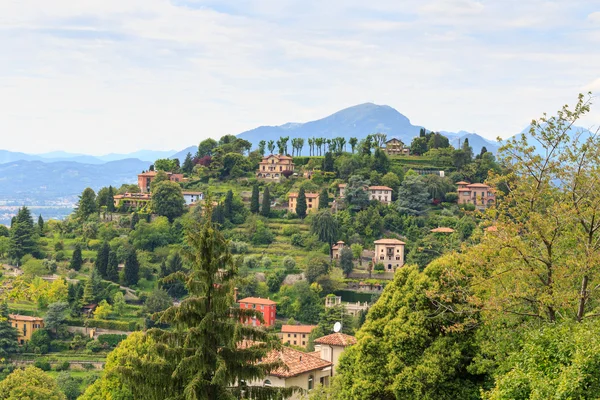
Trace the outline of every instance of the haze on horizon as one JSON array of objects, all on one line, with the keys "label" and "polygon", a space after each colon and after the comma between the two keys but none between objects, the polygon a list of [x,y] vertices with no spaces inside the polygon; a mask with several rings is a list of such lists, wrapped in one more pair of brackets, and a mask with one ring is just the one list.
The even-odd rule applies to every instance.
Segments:
[{"label": "haze on horizon", "polygon": [[[435,130],[476,132],[488,138],[506,137],[521,131],[529,121],[545,112],[552,114],[564,104],[573,104],[579,92],[600,90],[600,1],[487,0],[327,1],[257,0],[249,3],[237,0],[94,0],[84,1],[0,1],[0,51],[4,55],[0,64],[1,149],[37,153],[60,150],[97,155],[146,149],[181,149],[205,138],[234,134],[260,126],[314,120],[350,106],[366,102],[389,105],[410,118],[411,122]],[[600,104],[583,122],[586,127],[600,124]]]}]

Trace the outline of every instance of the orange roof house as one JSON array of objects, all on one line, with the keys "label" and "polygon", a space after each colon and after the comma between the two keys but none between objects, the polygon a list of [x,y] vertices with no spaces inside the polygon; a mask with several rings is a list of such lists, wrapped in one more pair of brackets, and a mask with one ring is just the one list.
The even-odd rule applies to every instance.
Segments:
[{"label": "orange roof house", "polygon": [[321,351],[321,358],[325,360],[329,361],[333,364],[332,369],[332,374],[334,375],[339,358],[347,346],[351,346],[357,343],[356,337],[339,332],[316,339],[314,342],[315,344],[315,350]]},{"label": "orange roof house", "polygon": [[[149,171],[138,174],[138,186],[142,193],[149,193],[150,191],[151,183],[155,178],[159,171]],[[183,182],[184,178],[183,174],[177,174],[169,172],[165,172],[167,175],[170,181],[175,182]]]},{"label": "orange roof house", "polygon": [[43,318],[14,314],[9,314],[9,321],[11,326],[17,329],[18,333],[17,340],[19,344],[23,344],[31,339],[33,332],[44,328],[44,322]]},{"label": "orange roof house", "polygon": [[439,228],[431,229],[430,232],[437,233],[451,233],[455,232],[455,230],[451,228],[447,227],[437,227]]},{"label": "orange roof house", "polygon": [[458,190],[457,188],[458,196],[458,204],[474,204],[478,209],[483,209],[496,203],[495,193],[493,189],[488,185],[481,183],[473,183],[473,184],[463,181],[457,182]]},{"label": "orange roof house", "polygon": [[317,327],[313,325],[282,325],[281,332],[280,336],[283,344],[290,344],[305,347],[308,343],[308,338],[310,333]]},{"label": "orange roof house", "polygon": [[[306,211],[307,213],[316,212],[319,207],[319,201],[320,197],[318,193],[305,193],[306,199],[307,210]],[[297,201],[298,197],[298,193],[290,193],[288,196],[288,203],[289,201],[288,210],[291,213],[296,213]]]}]

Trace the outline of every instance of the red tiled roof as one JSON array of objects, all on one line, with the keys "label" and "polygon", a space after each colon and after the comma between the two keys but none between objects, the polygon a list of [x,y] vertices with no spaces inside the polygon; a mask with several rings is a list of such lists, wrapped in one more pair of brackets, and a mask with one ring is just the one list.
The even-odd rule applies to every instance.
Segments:
[{"label": "red tiled roof", "polygon": [[487,231],[490,232],[494,232],[498,231],[498,230],[497,226],[493,225],[495,226],[490,226],[484,229]]},{"label": "red tiled roof", "polygon": [[387,190],[392,191],[393,189],[389,187],[385,186],[369,186],[369,190]]},{"label": "red tiled roof", "polygon": [[9,318],[13,320],[20,321],[25,321],[34,322],[43,321],[43,318],[39,317],[26,316],[22,315],[14,314],[9,314]]},{"label": "red tiled roof", "polygon": [[340,184],[337,186],[340,188],[344,188],[348,185],[344,183]]},{"label": "red tiled roof", "polygon": [[474,184],[469,184],[468,187],[485,187],[489,188],[489,185],[488,185],[481,183],[472,183]]},{"label": "red tiled roof", "polygon": [[464,181],[460,181],[455,184],[459,185],[469,185],[469,182]]},{"label": "red tiled roof", "polygon": [[376,244],[386,244],[401,245],[405,245],[405,243],[397,239],[381,239],[374,242]]},{"label": "red tiled roof", "polygon": [[313,325],[282,325],[281,332],[284,333],[311,333],[313,329],[317,327]]},{"label": "red tiled roof", "polygon": [[250,297],[248,297],[237,301],[239,302],[237,303],[247,303],[251,304],[268,305],[273,305],[277,304],[276,302],[269,299]]},{"label": "red tiled roof", "polygon": [[455,230],[451,228],[447,227],[437,227],[439,228],[431,229],[430,232],[439,233],[451,233],[455,232]]},{"label": "red tiled roof", "polygon": [[332,366],[332,363],[311,354],[314,353],[307,353],[296,350],[289,347],[282,347],[281,350],[272,350],[266,357],[262,359],[262,362],[270,363],[279,361],[285,365],[285,367],[280,367],[268,373],[270,375],[285,378],[293,377],[304,373]]},{"label": "red tiled roof", "polygon": [[353,336],[345,334],[339,332],[332,334],[316,339],[314,342],[318,344],[321,344],[344,347],[356,344],[357,342],[356,338]]}]

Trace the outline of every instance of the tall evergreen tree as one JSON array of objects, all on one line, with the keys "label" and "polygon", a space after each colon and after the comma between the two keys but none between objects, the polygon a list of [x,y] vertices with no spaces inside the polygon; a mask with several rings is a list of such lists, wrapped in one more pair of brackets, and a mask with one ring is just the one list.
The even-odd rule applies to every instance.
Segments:
[{"label": "tall evergreen tree", "polygon": [[45,235],[44,234],[44,220],[41,214],[40,214],[38,218],[38,224],[37,226],[38,230],[38,234],[41,236]]},{"label": "tall evergreen tree", "polygon": [[[279,346],[278,340],[265,330],[250,326],[242,326],[239,321],[255,317],[262,320],[261,314],[255,310],[235,308],[234,291],[236,270],[233,258],[229,251],[229,243],[210,219],[206,218],[203,226],[188,231],[186,237],[187,246],[185,255],[192,269],[188,274],[180,272],[172,275],[166,279],[180,279],[184,281],[190,295],[178,305],[153,315],[157,322],[178,328],[173,330],[151,329],[146,334],[156,342],[164,360],[158,368],[154,360],[134,356],[129,366],[120,369],[119,374],[129,387],[144,387],[150,378],[161,387],[161,398],[183,398],[200,400],[241,398],[264,399],[287,398],[292,394],[291,390],[260,385],[240,387],[239,382],[262,382],[268,371],[281,364],[260,362],[271,349]],[[172,373],[157,372],[166,365],[171,367]],[[247,340],[252,340],[252,345],[239,346]],[[145,396],[152,399],[152,392],[146,391]]]},{"label": "tall evergreen tree", "polygon": [[16,352],[18,347],[17,336],[18,338],[18,331],[12,325],[9,320],[9,314],[8,307],[6,303],[2,303],[0,306],[0,358],[4,359],[8,356]]},{"label": "tall evergreen tree", "polygon": [[102,278],[107,279],[107,273],[108,261],[110,250],[110,246],[108,242],[104,241],[97,253],[95,264],[95,268],[98,272]]},{"label": "tall evergreen tree", "polygon": [[98,299],[99,294],[101,289],[101,279],[97,270],[93,268],[89,278],[86,282],[84,287],[83,296],[83,303],[88,304],[95,303]]},{"label": "tall evergreen tree", "polygon": [[377,148],[374,153],[372,169],[382,174],[386,174],[389,171],[390,163],[389,159],[385,152],[380,148]]},{"label": "tall evergreen tree", "polygon": [[115,210],[114,200],[115,190],[112,186],[109,186],[108,191],[106,203],[107,211],[110,213],[114,212]]},{"label": "tall evergreen tree", "polygon": [[250,211],[255,214],[259,213],[260,208],[259,199],[259,189],[258,184],[253,185],[252,193],[250,207]]},{"label": "tall evergreen tree", "polygon": [[312,220],[311,225],[311,231],[323,242],[329,244],[330,252],[330,258],[333,258],[332,247],[339,235],[339,226],[337,221],[329,210],[324,210],[317,213]]},{"label": "tall evergreen tree", "polygon": [[81,244],[77,243],[75,246],[75,248],[71,259],[69,268],[74,269],[72,270],[78,271],[80,270],[83,263]]},{"label": "tall evergreen tree", "polygon": [[299,191],[297,200],[296,209],[296,213],[302,220],[305,216],[306,218],[307,208],[307,204],[306,199],[305,190],[302,186]]},{"label": "tall evergreen tree", "polygon": [[8,252],[10,257],[19,261],[25,254],[32,254],[36,253],[38,249],[35,239],[35,231],[33,221],[29,209],[26,207],[22,207],[14,218],[10,231],[9,251]]},{"label": "tall evergreen tree", "polygon": [[136,226],[139,221],[139,216],[137,212],[134,212],[131,218],[130,229],[134,230]]},{"label": "tall evergreen tree", "polygon": [[270,209],[271,201],[269,189],[270,188],[266,187],[263,193],[263,197],[261,211],[261,215],[267,218],[270,216]]},{"label": "tall evergreen tree", "polygon": [[325,209],[329,208],[329,195],[328,188],[324,187],[321,192],[319,196],[319,209]]},{"label": "tall evergreen tree", "polygon": [[87,219],[87,217],[97,212],[96,196],[95,191],[88,187],[82,193],[79,198],[79,201],[76,210],[76,214],[81,220]]},{"label": "tall evergreen tree", "polygon": [[192,153],[188,152],[185,159],[182,167],[182,171],[187,174],[191,174],[193,171],[194,165],[192,157]]},{"label": "tall evergreen tree", "polygon": [[227,192],[223,205],[223,208],[224,216],[227,220],[231,220],[231,218],[233,214],[233,193],[231,189]]},{"label": "tall evergreen tree", "polygon": [[124,272],[124,278],[126,286],[131,286],[137,284],[139,279],[139,262],[137,258],[137,253],[135,249],[131,249],[128,253],[125,261]]},{"label": "tall evergreen tree", "polygon": [[334,163],[333,156],[331,152],[327,152],[323,160],[323,171],[328,172],[333,172],[334,170]]},{"label": "tall evergreen tree", "polygon": [[118,262],[116,254],[114,251],[110,251],[108,257],[106,275],[106,279],[113,282],[118,283],[119,281]]}]

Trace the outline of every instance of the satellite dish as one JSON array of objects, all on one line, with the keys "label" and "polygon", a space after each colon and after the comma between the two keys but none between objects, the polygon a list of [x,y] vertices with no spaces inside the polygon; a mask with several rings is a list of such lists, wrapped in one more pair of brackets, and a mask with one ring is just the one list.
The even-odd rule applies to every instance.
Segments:
[{"label": "satellite dish", "polygon": [[334,325],[333,329],[336,333],[340,332],[340,331],[342,327],[342,326],[341,322],[336,322]]}]

